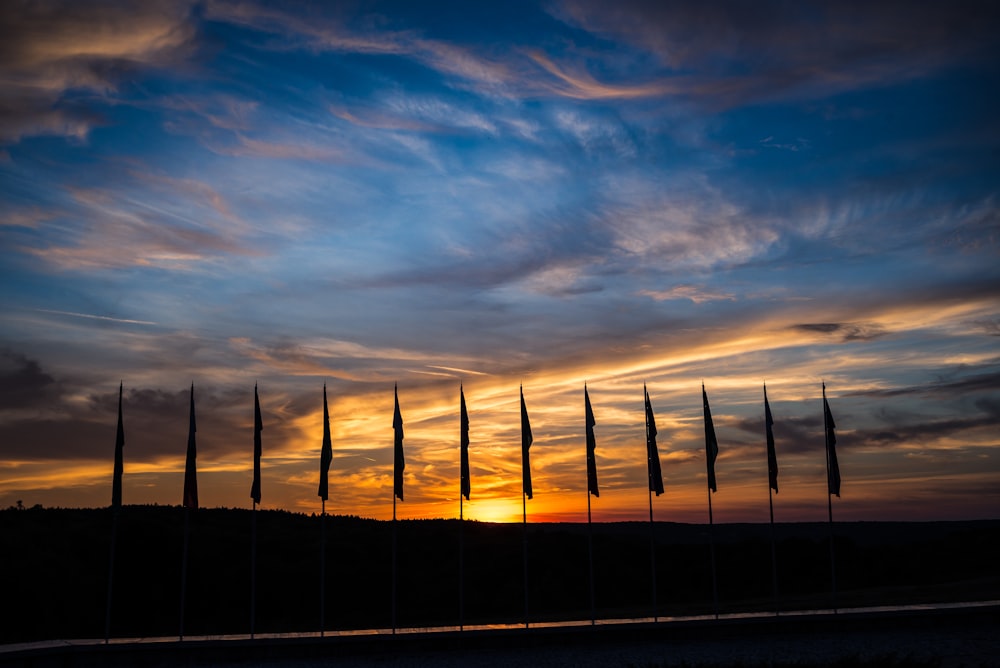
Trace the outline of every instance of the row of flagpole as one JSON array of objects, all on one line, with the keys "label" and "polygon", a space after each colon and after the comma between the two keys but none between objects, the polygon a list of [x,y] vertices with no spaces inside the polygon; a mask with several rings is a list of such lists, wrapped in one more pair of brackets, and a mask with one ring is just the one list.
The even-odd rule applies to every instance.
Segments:
[{"label": "row of flagpole", "polygon": [[[183,497],[184,519],[180,596],[179,638],[183,641],[190,516],[190,511],[198,508],[196,469],[196,427],[193,382],[190,391],[190,414]],[[653,495],[660,496],[664,488],[656,440],[657,430],[649,394],[644,384],[650,536],[650,547],[653,619],[658,621],[655,524],[653,510]],[[596,624],[591,496],[599,497],[596,461],[595,419],[588,389],[584,384],[584,401],[587,480],[588,565],[591,623]],[[122,409],[123,383],[120,383],[111,506],[113,513],[105,626],[105,643],[110,638],[114,569],[118,520],[122,502],[123,454],[125,440]],[[318,495],[321,499],[320,582],[320,636],[325,632],[326,515],[324,506],[329,497],[328,476],[333,457],[326,388],[323,384],[323,437],[321,449]],[[463,388],[460,384],[459,606],[459,627],[464,629],[464,500],[469,500],[471,491],[469,467],[469,419]],[[836,613],[836,577],[833,529],[832,495],[840,496],[840,474],[836,451],[835,425],[826,396],[825,381],[822,385],[825,449],[828,489],[828,510],[832,605]],[[405,464],[403,445],[404,431],[398,396],[398,387],[394,386],[394,436],[392,546],[392,634],[396,632],[397,499],[402,502]],[[262,416],[256,383],[254,389],[254,449],[252,497],[250,637],[254,638],[256,614],[256,511],[261,499]],[[706,390],[702,383],[706,454],[710,554],[714,615],[719,616],[713,526],[712,495],[717,492],[715,468],[719,447]],[[524,625],[529,626],[527,518],[527,501],[533,498],[529,453],[533,438],[522,386],[519,390],[520,404],[522,460],[522,506],[524,577]],[[769,510],[773,592],[776,615],[778,611],[777,566],[774,527],[773,493],[778,493],[778,469],[773,430],[773,420],[764,385],[764,415],[769,487]]]}]

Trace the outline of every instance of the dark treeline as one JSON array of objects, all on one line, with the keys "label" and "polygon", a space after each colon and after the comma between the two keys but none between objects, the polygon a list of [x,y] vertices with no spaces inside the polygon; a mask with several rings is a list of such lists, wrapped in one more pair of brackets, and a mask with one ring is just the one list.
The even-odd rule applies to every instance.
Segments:
[{"label": "dark treeline", "polygon": [[[0,510],[0,590],[3,596],[0,642],[21,642],[41,639],[103,637],[112,513],[106,509],[50,509]],[[835,527],[839,607],[1000,598],[1000,521],[924,523],[838,523]],[[118,532],[111,635],[127,637],[177,635],[183,523],[181,507],[129,506],[122,508]],[[249,629],[251,521],[250,510],[203,509],[191,514],[185,634],[189,635],[247,633]],[[280,511],[258,511],[256,633],[319,631],[320,517]],[[326,630],[390,626],[392,523],[328,515],[327,521]],[[458,624],[459,521],[455,520],[401,520],[398,524],[397,622],[401,627]],[[464,523],[465,623],[524,622],[522,528],[521,524]],[[589,618],[587,528],[576,524],[528,524],[530,621]],[[638,522],[593,525],[597,617],[642,617],[651,615],[649,524]],[[707,526],[661,523],[656,526],[659,616],[711,614],[712,602]],[[720,612],[773,610],[769,525],[715,525]],[[776,524],[780,609],[827,608],[830,604],[828,524]]]}]

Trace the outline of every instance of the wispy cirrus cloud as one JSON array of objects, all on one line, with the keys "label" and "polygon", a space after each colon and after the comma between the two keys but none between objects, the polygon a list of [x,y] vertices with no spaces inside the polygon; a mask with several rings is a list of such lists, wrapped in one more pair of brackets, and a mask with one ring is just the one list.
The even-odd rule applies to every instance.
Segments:
[{"label": "wispy cirrus cloud", "polygon": [[691,285],[678,285],[668,289],[660,290],[641,290],[636,293],[658,301],[664,301],[682,299],[689,300],[696,304],[720,300],[733,301],[737,298],[733,294],[709,289],[703,286]]},{"label": "wispy cirrus cloud", "polygon": [[[155,197],[149,197],[150,191],[127,194],[102,190],[76,190],[72,192],[76,210],[72,215],[81,217],[83,222],[74,223],[60,238],[21,246],[21,252],[35,256],[64,269],[91,269],[136,266],[184,268],[220,255],[257,255],[263,252],[243,242],[247,230],[231,214],[217,192],[189,181],[174,181],[172,185],[186,191],[189,196],[197,192],[205,209],[211,212],[210,217],[195,219],[200,207],[188,208],[189,203],[171,198],[177,191],[171,188]],[[49,227],[62,227],[68,213],[49,223]],[[169,179],[158,184],[171,183]]]},{"label": "wispy cirrus cloud", "polygon": [[610,4],[585,0],[566,0],[553,5],[553,15],[571,24],[652,54],[669,72],[698,75],[681,92],[728,102],[786,97],[807,97],[925,76],[965,58],[985,58],[1000,16],[992,4],[975,0],[947,5],[923,4],[889,1],[874,3],[825,3],[809,7],[770,2],[748,5],[738,2],[723,2],[699,7],[682,2],[650,3],[638,0]]},{"label": "wispy cirrus cloud", "polygon": [[206,14],[209,18],[280,36],[286,41],[281,45],[271,45],[275,48],[296,48],[364,54],[407,56],[444,75],[475,83],[490,89],[500,90],[513,76],[502,62],[484,57],[457,44],[423,37],[417,30],[388,30],[376,27],[381,21],[377,13],[351,17],[340,13],[334,8],[314,7],[314,13],[307,18],[288,11],[250,2],[228,2],[216,0],[206,5]]},{"label": "wispy cirrus cloud", "polygon": [[189,16],[190,6],[187,2],[149,2],[137,7],[107,3],[80,3],[55,1],[5,3],[0,10],[0,88],[4,101],[0,106],[0,142],[14,142],[35,135],[54,135],[84,139],[95,125],[103,122],[101,114],[80,98],[81,94],[112,98],[122,81],[133,71],[177,64],[188,56],[197,32]]}]

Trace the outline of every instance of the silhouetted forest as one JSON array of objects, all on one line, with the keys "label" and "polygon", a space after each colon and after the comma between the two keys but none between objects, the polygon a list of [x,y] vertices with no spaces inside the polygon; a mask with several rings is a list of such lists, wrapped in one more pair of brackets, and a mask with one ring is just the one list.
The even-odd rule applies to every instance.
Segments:
[{"label": "silhouetted forest", "polygon": [[[34,509],[0,509],[1,590],[4,594],[1,642],[103,636],[112,517],[109,509]],[[1000,599],[1000,521],[919,523],[838,523],[834,525],[839,606]],[[111,631],[113,636],[170,636],[178,633],[184,514],[180,507],[126,506],[121,513],[118,527]],[[203,509],[191,513],[185,635],[248,633],[250,618],[251,510]],[[271,510],[257,512],[257,633],[319,631],[320,517]],[[392,599],[392,522],[332,516],[326,518],[326,630],[390,626]],[[400,520],[397,525],[397,625],[402,626],[455,625],[459,620],[459,522],[455,520]],[[523,525],[468,522],[464,522],[464,623],[524,622]],[[532,622],[590,617],[587,532],[586,524],[528,524],[530,618]],[[652,614],[649,524],[639,522],[592,525],[597,617],[646,617]],[[661,617],[713,612],[708,526],[660,523],[656,525],[658,612]],[[731,524],[714,526],[720,612],[773,610],[769,525]],[[780,610],[826,608],[831,605],[829,526],[824,523],[776,524]]]}]

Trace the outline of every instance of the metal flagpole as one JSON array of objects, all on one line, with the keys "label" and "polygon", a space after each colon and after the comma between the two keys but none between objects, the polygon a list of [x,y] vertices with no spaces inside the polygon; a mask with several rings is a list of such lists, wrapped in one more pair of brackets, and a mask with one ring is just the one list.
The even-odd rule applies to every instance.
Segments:
[{"label": "metal flagpole", "polygon": [[329,422],[329,414],[326,387],[324,382],[323,389],[323,437],[320,460],[320,477],[318,491],[318,495],[321,499],[321,514],[320,518],[321,530],[320,558],[321,562],[320,577],[320,638],[325,635],[325,610],[326,588],[325,584],[326,560],[326,532],[325,503],[329,495],[329,471],[332,461],[332,446]]},{"label": "metal flagpole", "polygon": [[526,512],[526,494],[522,489],[522,508],[523,530],[523,549],[524,597],[524,624],[527,629],[529,625],[529,616],[528,561],[528,548],[527,535]]},{"label": "metal flagpole", "polygon": [[320,553],[321,557],[320,597],[320,637],[323,637],[325,633],[325,595],[326,591],[325,584],[326,560],[325,554],[326,542],[325,500],[321,498],[321,515],[320,519],[321,525],[321,549]]},{"label": "metal flagpole", "polygon": [[832,510],[832,494],[828,493],[829,540],[830,550],[831,576],[832,587],[831,596],[833,612],[837,614],[837,589],[836,576],[835,555]]},{"label": "metal flagpole", "polygon": [[392,634],[395,635],[396,631],[396,600],[397,578],[397,529],[396,506],[396,497],[394,492],[393,501],[392,534],[392,605],[391,612]]},{"label": "metal flagpole", "polygon": [[653,493],[651,489],[648,491],[649,505],[650,539],[651,571],[652,595],[652,603],[654,622],[658,621],[657,592],[657,577],[655,541],[655,525],[653,517],[653,506],[652,499]]},{"label": "metal flagpole", "polygon": [[196,469],[196,426],[193,383],[192,382],[190,398],[189,433],[186,460],[183,501],[184,513],[184,528],[181,581],[180,602],[179,639],[183,642],[184,630],[186,584],[187,578],[190,514],[191,510],[198,508]]},{"label": "metal flagpole", "polygon": [[183,641],[184,637],[185,599],[186,589],[188,558],[189,534],[189,523],[190,509],[185,505],[184,512],[183,545],[180,596],[179,641]]},{"label": "metal flagpole", "polygon": [[713,522],[712,499],[712,492],[710,488],[708,490],[708,505],[710,525],[709,531],[710,547],[710,555],[712,575],[713,599],[713,605],[715,618],[718,619],[719,615],[717,586],[716,565]]},{"label": "metal flagpole", "polygon": [[116,549],[116,540],[120,508],[114,507],[113,514],[110,549],[109,568],[105,625],[105,644],[109,644],[111,618],[114,568]]},{"label": "metal flagpole", "polygon": [[254,393],[254,444],[253,467],[253,478],[250,492],[250,496],[253,502],[251,528],[251,591],[250,614],[250,639],[255,638],[256,606],[256,567],[257,545],[257,510],[261,498],[260,461],[262,452],[262,434],[263,428],[257,384],[255,382]]},{"label": "metal flagpole", "polygon": [[770,535],[772,563],[772,578],[774,605],[776,617],[780,614],[779,606],[776,551],[776,544],[774,524],[773,499],[773,494],[777,489],[777,477],[778,471],[776,457],[774,450],[774,441],[772,429],[773,421],[768,403],[765,383],[764,388],[765,416],[765,435],[767,449]]},{"label": "metal flagpole", "polygon": [[657,430],[647,389],[644,382],[644,408],[646,432],[648,493],[650,532],[650,553],[652,602],[654,622],[658,621],[656,549],[656,534],[653,510],[653,494],[659,495],[663,493],[662,475],[656,443]]},{"label": "metal flagpole", "polygon": [[122,501],[123,453],[125,442],[122,410],[123,390],[123,381],[120,381],[114,467],[113,474],[111,507],[113,512],[109,564],[109,569],[105,624],[105,644],[109,644],[113,593],[114,567],[116,552],[117,531]]},{"label": "metal flagpole", "polygon": [[596,423],[594,417],[587,387],[585,382],[584,392],[585,398],[585,426],[587,461],[587,495],[588,545],[589,581],[591,619],[592,625],[596,625],[594,581],[593,554],[593,534],[591,512],[591,494],[599,496],[596,467],[596,440],[593,429]]},{"label": "metal flagpole", "polygon": [[587,496],[588,539],[589,575],[590,605],[591,611],[591,617],[592,625],[596,625],[595,606],[594,584],[593,565],[593,537],[591,517],[591,509],[590,492],[588,489]]},{"label": "metal flagpole", "polygon": [[464,527],[463,502],[464,495],[460,492],[460,512],[459,535],[459,625],[460,631],[464,631],[464,535],[463,537]]},{"label": "metal flagpole", "polygon": [[464,388],[460,383],[460,476],[460,487],[459,494],[460,506],[459,529],[459,631],[464,631],[464,500],[471,494],[471,486],[468,456],[469,436],[469,420],[464,395]]},{"label": "metal flagpole", "polygon": [[831,425],[829,424],[830,418],[825,392],[825,382],[823,382],[822,388],[824,407],[824,436],[826,460],[826,464],[828,479],[828,517],[831,575],[831,600],[834,614],[837,614],[837,591],[833,526],[832,509],[832,491],[829,484],[831,475],[831,461],[830,456],[831,448],[830,439]]},{"label": "metal flagpole", "polygon": [[770,522],[770,535],[772,563],[772,573],[773,593],[775,612],[775,616],[779,615],[779,608],[778,587],[776,561],[776,547],[774,525],[773,500],[772,490],[769,485],[769,500]]},{"label": "metal flagpole", "polygon": [[398,401],[398,386],[394,386],[394,414],[393,419],[394,441],[394,458],[393,471],[394,475],[393,488],[392,546],[392,635],[396,634],[397,621],[396,617],[397,595],[397,498],[403,501],[403,476],[405,468],[405,461],[403,453],[403,441],[404,437],[403,424]]},{"label": "metal flagpole", "polygon": [[250,617],[250,636],[252,640],[255,635],[255,612],[256,590],[256,565],[257,535],[256,526],[257,502],[253,500],[252,519],[252,538],[251,561],[251,594]]},{"label": "metal flagpole", "polygon": [[719,617],[716,566],[714,536],[714,526],[712,504],[712,492],[716,488],[714,464],[718,454],[718,443],[715,433],[709,405],[704,383],[702,383],[703,403],[706,437],[707,490],[708,498],[709,524],[710,556],[712,573],[713,603],[715,618]]}]

